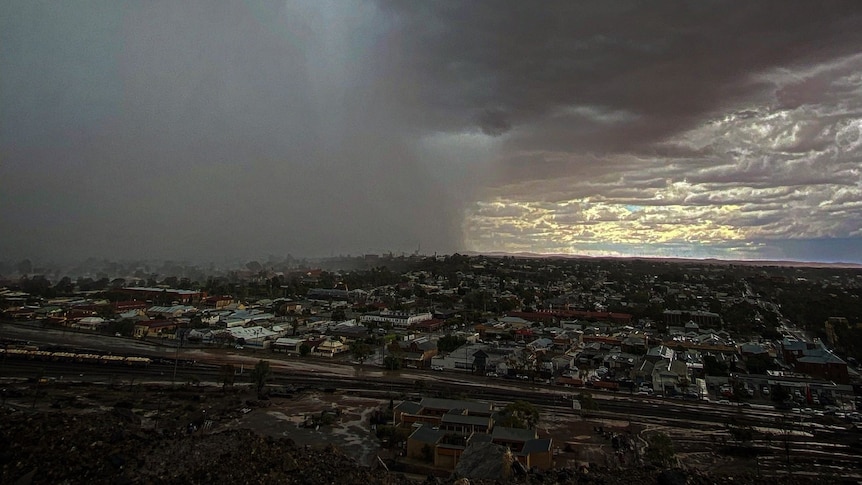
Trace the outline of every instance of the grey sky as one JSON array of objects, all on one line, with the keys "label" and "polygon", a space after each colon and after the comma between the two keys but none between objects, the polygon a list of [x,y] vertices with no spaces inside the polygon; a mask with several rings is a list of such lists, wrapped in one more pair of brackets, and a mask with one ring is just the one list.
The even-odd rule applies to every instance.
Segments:
[{"label": "grey sky", "polygon": [[532,2],[325,1],[282,2],[5,2],[0,8],[0,233],[0,252],[10,258],[153,257],[206,259],[281,254],[310,255],[415,250],[448,252],[459,250],[821,259],[852,259],[862,223],[862,77],[858,46],[862,45],[862,6],[855,2],[543,2],[540,9]]}]

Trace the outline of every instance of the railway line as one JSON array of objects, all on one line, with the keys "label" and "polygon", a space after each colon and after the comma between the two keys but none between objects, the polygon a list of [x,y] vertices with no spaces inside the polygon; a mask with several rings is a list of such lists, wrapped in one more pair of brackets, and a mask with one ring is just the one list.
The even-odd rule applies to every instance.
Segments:
[{"label": "railway line", "polygon": [[[690,448],[713,449],[718,443],[714,437],[727,437],[727,423],[761,430],[760,437],[749,443],[757,452],[758,471],[771,475],[787,473],[788,455],[793,472],[817,470],[826,475],[843,474],[849,469],[862,469],[862,448],[859,433],[845,426],[828,425],[810,418],[774,410],[685,401],[664,400],[629,395],[617,392],[590,390],[600,409],[587,411],[590,419],[622,420],[668,431],[680,445]],[[466,375],[412,372],[394,373],[369,372],[367,376],[286,369],[274,362],[271,386],[300,390],[307,389],[355,394],[381,398],[416,399],[425,396],[464,398],[489,401],[502,406],[515,400],[531,402],[545,413],[561,419],[578,419],[582,416],[572,408],[572,400],[580,390],[541,386],[513,381],[496,381],[492,383]],[[114,383],[121,381],[164,383],[188,382],[221,383],[223,360],[206,362],[151,356],[139,356],[138,365],[123,364],[122,355],[111,359],[70,357],[66,355],[102,355],[91,351],[84,352],[71,349],[60,349],[52,352],[32,355],[7,353],[0,356],[0,380],[9,381],[35,380],[54,382]]]}]

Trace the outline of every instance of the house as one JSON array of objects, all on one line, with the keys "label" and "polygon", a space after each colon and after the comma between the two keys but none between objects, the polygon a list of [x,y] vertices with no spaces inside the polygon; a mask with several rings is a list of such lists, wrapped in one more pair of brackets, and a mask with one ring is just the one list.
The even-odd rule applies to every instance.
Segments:
[{"label": "house", "polygon": [[431,359],[438,354],[438,350],[436,344],[425,337],[408,341],[393,341],[389,348],[391,352],[403,354],[403,359],[405,367],[418,368],[422,369],[430,366]]},{"label": "house", "polygon": [[97,316],[90,316],[82,318],[71,326],[74,327],[86,330],[97,330],[107,325],[109,323],[102,318]]},{"label": "house", "polygon": [[586,311],[578,310],[544,310],[536,312],[509,312],[509,316],[519,317],[529,321],[551,323],[555,321],[577,319],[581,320],[610,322],[618,324],[627,325],[631,323],[632,315],[623,313]]},{"label": "house", "polygon": [[526,442],[538,438],[536,429],[527,429],[497,426],[491,432],[492,442],[507,447],[516,453],[522,451]]},{"label": "house", "polygon": [[491,417],[486,415],[469,415],[465,410],[455,409],[448,412],[441,417],[440,429],[468,436],[473,433],[487,433],[493,428],[493,421]]},{"label": "house", "polygon": [[829,380],[841,384],[849,384],[850,380],[847,363],[835,355],[823,346],[822,342],[807,342],[786,338],[782,342],[782,354],[786,363],[793,365],[796,371],[820,379]]},{"label": "house", "polygon": [[203,304],[205,308],[222,309],[231,305],[234,303],[233,297],[229,295],[218,295],[214,296],[211,296],[204,299]]},{"label": "house", "polygon": [[555,349],[565,352],[572,348],[580,345],[582,341],[582,332],[569,330],[571,331],[563,331],[556,334],[553,339]]},{"label": "house", "polygon": [[660,360],[671,360],[675,359],[675,351],[671,348],[664,345],[660,345],[655,347],[650,348],[644,358],[646,360],[653,362]]},{"label": "house", "polygon": [[433,318],[432,319],[419,322],[412,325],[411,328],[421,332],[426,332],[428,333],[437,331],[444,327],[446,323],[443,319]]},{"label": "house", "polygon": [[333,357],[337,355],[349,351],[348,347],[339,339],[327,339],[316,346],[313,354],[326,357]]},{"label": "house", "polygon": [[663,314],[666,325],[684,325],[690,322],[705,327],[714,326],[720,326],[722,321],[720,315],[716,313],[704,311],[665,310]]},{"label": "house", "polygon": [[411,401],[404,401],[393,409],[393,421],[397,426],[408,427],[418,423],[426,423],[441,427],[443,416],[454,412],[466,416],[474,416],[491,417],[494,411],[491,404],[481,402],[435,398],[424,398],[418,403]]},{"label": "house", "polygon": [[552,451],[553,442],[551,438],[539,438],[526,441],[523,446],[520,452],[515,454],[515,458],[528,469],[536,468],[542,470],[547,470],[553,468],[553,449]]},{"label": "house", "polygon": [[302,312],[302,303],[297,301],[282,301],[276,300],[279,310],[280,314],[297,314]]},{"label": "house", "polygon": [[419,323],[433,318],[431,312],[418,313],[414,314],[401,312],[394,312],[385,310],[379,312],[369,313],[360,317],[360,321],[363,323],[371,322],[380,325],[390,325],[401,328],[406,328]]},{"label": "house", "polygon": [[294,354],[299,354],[301,353],[300,349],[301,345],[306,341],[302,339],[290,338],[278,338],[272,345],[273,351]]},{"label": "house", "polygon": [[335,327],[330,329],[328,333],[335,337],[341,338],[347,341],[353,341],[365,339],[368,335],[368,330],[365,326],[352,324],[337,324]]},{"label": "house", "polygon": [[540,351],[545,351],[549,350],[553,347],[554,343],[553,339],[545,338],[539,338],[534,340],[527,344],[527,348],[533,352]]},{"label": "house", "polygon": [[227,330],[238,344],[258,348],[268,348],[270,341],[277,337],[277,333],[260,326],[253,326],[251,327],[236,327],[228,328]]},{"label": "house", "polygon": [[117,290],[128,294],[133,299],[148,300],[168,304],[175,301],[181,304],[194,304],[200,301],[205,294],[199,291],[175,289],[150,287],[127,287]]},{"label": "house", "polygon": [[188,333],[186,337],[189,341],[196,342],[200,342],[205,344],[209,344],[213,342],[214,336],[214,332],[210,329],[191,329]]},{"label": "house", "polygon": [[466,436],[461,434],[450,432],[425,424],[418,425],[408,438],[406,453],[407,457],[433,463],[435,467],[451,470],[454,469],[471,439],[470,435]]},{"label": "house", "polygon": [[177,324],[175,321],[167,320],[151,320],[149,321],[142,321],[135,324],[133,336],[137,338],[156,337],[173,339],[177,328]]},{"label": "house", "polygon": [[436,425],[440,422],[433,418],[426,421],[416,420],[412,419],[413,417],[420,416],[423,409],[423,406],[419,403],[412,401],[403,401],[393,408],[393,421],[396,425],[409,426],[416,422],[428,422]]},{"label": "house", "polygon": [[126,311],[117,314],[116,318],[120,320],[146,320],[150,319],[146,315],[144,310],[138,309],[134,309]]},{"label": "house", "polygon": [[406,453],[408,457],[433,463],[436,468],[454,469],[465,449],[474,444],[491,442],[507,447],[513,451],[518,461],[529,467],[550,468],[552,463],[552,443],[550,439],[538,439],[537,431],[514,428],[494,427],[493,414],[494,410],[491,404],[471,401],[429,398],[424,398],[421,402],[404,401],[394,408],[394,420],[397,426],[412,427],[413,431],[408,438]]},{"label": "house", "polygon": [[622,340],[621,345],[621,351],[638,355],[642,355],[647,352],[648,346],[646,335],[642,334],[631,335]]},{"label": "house", "polygon": [[688,375],[688,367],[684,361],[675,360],[670,362],[666,361],[662,361],[656,362],[651,375],[652,381],[653,389],[669,395],[674,395],[685,391],[684,388],[688,387],[691,381]]},{"label": "house", "polygon": [[434,460],[434,450],[437,445],[446,434],[446,431],[440,429],[429,425],[418,425],[410,435],[407,440],[407,446],[406,453],[407,457],[420,460],[429,461]]},{"label": "house", "polygon": [[764,355],[768,354],[768,350],[762,345],[758,343],[754,342],[748,342],[740,345],[739,348],[740,352],[743,356],[748,357],[760,355]]},{"label": "house", "polygon": [[161,319],[178,318],[188,313],[196,311],[195,307],[182,305],[175,305],[171,306],[155,306],[149,307],[146,311],[146,313],[149,317]]}]

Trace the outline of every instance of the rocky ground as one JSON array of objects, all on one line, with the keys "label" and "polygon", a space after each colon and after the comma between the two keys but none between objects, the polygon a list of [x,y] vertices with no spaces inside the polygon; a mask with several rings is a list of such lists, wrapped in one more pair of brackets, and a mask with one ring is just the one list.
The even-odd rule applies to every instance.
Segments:
[{"label": "rocky ground", "polygon": [[138,417],[125,408],[116,408],[112,411],[81,414],[71,414],[64,412],[4,412],[0,421],[0,460],[2,467],[0,483],[172,483],[337,484],[382,483],[387,480],[386,473],[360,466],[333,446],[315,448],[297,445],[289,439],[258,436],[250,430],[229,430],[210,434],[188,433],[162,433],[142,428]]},{"label": "rocky ground", "polygon": [[[19,484],[39,483],[138,484],[174,483],[285,484],[389,484],[414,483],[443,484],[456,483],[456,477],[425,477],[385,471],[375,460],[379,449],[367,427],[367,413],[373,404],[355,396],[307,394],[258,402],[249,391],[186,386],[178,387],[135,385],[113,387],[64,385],[34,393],[25,386],[6,392],[0,415],[0,483]],[[679,484],[702,484],[726,481],[730,478],[704,472],[631,467],[623,469],[596,466],[587,473],[571,465],[547,472],[520,473],[515,469],[492,478],[482,474],[479,466],[474,470],[460,470],[474,484],[521,483],[573,484],[580,483],[625,484],[656,483]],[[766,480],[751,473],[733,474],[732,483],[816,483],[814,479],[787,477]],[[322,409],[340,409],[336,422],[310,427],[307,421]],[[565,433],[571,437],[589,434],[589,429],[571,428]],[[480,464],[497,458],[478,458]]]}]

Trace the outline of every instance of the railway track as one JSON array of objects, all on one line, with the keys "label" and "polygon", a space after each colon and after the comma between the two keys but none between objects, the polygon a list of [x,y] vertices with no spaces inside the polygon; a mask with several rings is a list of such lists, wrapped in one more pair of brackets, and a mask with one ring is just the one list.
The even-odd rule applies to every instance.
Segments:
[{"label": "railway track", "polygon": [[[673,434],[682,447],[713,449],[719,444],[709,435],[727,437],[727,423],[774,431],[770,436],[753,441],[749,444],[761,452],[756,456],[758,470],[765,475],[782,475],[788,471],[785,443],[789,446],[790,469],[793,473],[818,470],[826,476],[839,475],[846,476],[847,470],[862,469],[862,449],[859,433],[839,427],[816,427],[814,422],[799,422],[799,417],[769,410],[640,398],[612,392],[591,392],[600,409],[589,412],[589,418],[623,420],[651,427],[679,431]],[[414,373],[363,377],[326,374],[318,372],[284,371],[275,367],[271,382],[272,386],[290,386],[295,390],[313,389],[332,392],[341,392],[381,398],[418,399],[424,396],[464,398],[489,401],[502,406],[515,400],[523,400],[538,406],[542,412],[561,418],[577,419],[578,415],[572,408],[572,397],[580,391],[501,381],[499,387],[464,376],[464,380],[455,378],[437,379]],[[186,382],[192,375],[197,382],[219,383],[222,377],[221,364],[167,359],[156,357],[147,366],[131,366],[109,361],[87,362],[10,358],[0,360],[0,379],[33,380],[39,378],[55,382],[114,383],[118,381],[159,382]]]}]

